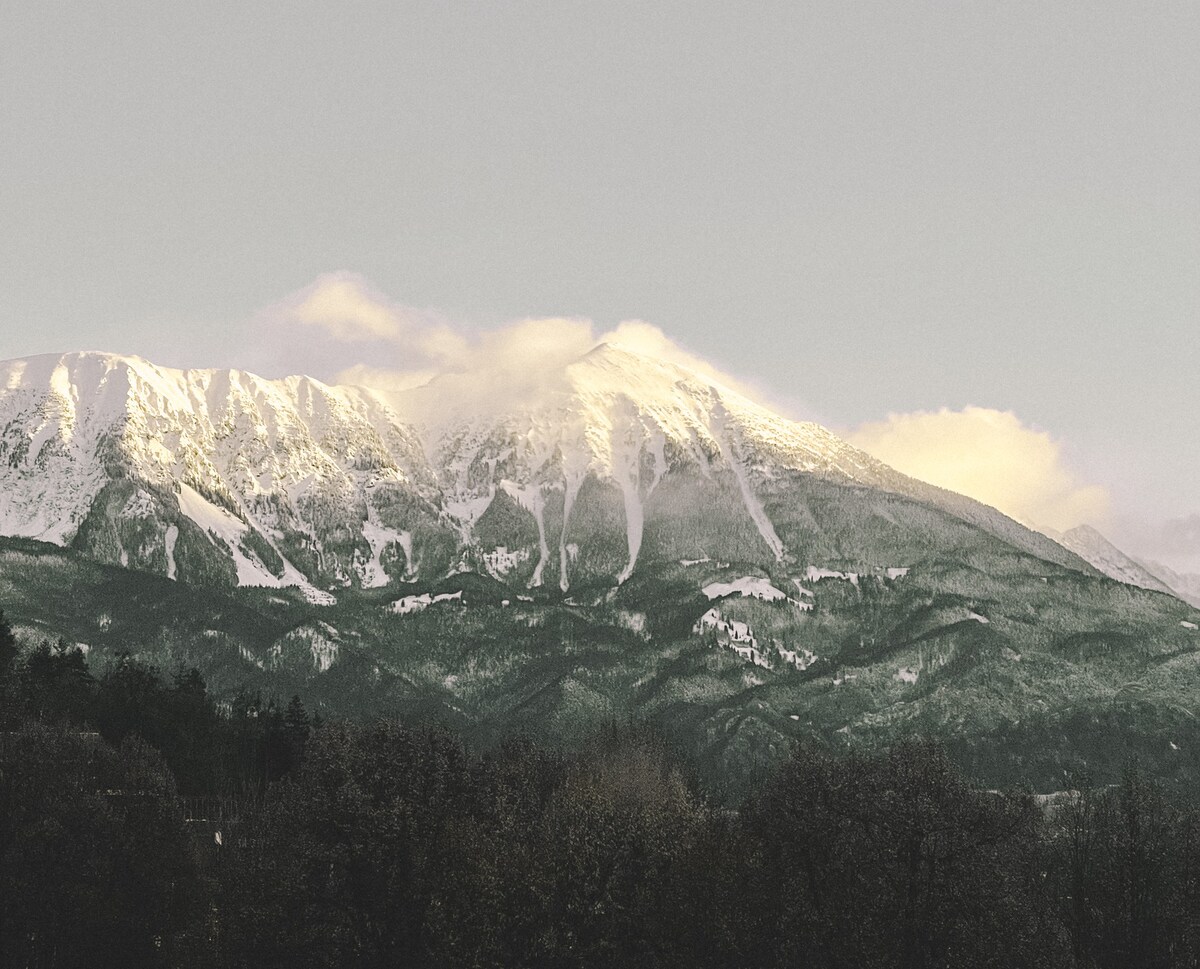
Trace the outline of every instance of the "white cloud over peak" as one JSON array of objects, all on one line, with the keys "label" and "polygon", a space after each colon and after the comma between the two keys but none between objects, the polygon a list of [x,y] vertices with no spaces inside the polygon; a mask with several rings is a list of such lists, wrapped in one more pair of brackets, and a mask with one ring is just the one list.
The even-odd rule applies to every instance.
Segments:
[{"label": "white cloud over peak", "polygon": [[1103,527],[1109,519],[1110,498],[1106,488],[1081,482],[1065,461],[1061,444],[1046,432],[1026,425],[1013,412],[970,406],[958,411],[948,409],[889,415],[886,420],[864,424],[847,435],[847,440],[905,474],[978,499],[1029,525],[1063,531],[1084,523]]},{"label": "white cloud over peak", "polygon": [[[500,408],[560,377],[564,367],[602,342],[618,344],[637,353],[687,368],[706,379],[759,400],[764,395],[676,344],[661,329],[639,320],[626,321],[606,331],[581,318],[522,319],[488,331],[458,328],[436,312],[404,306],[379,293],[363,276],[348,272],[329,273],[259,314],[259,328],[272,359],[271,369],[310,373],[335,382],[365,386],[394,395],[437,381],[436,390],[404,397],[413,416],[449,415],[459,409]],[[960,411],[944,410],[889,415],[885,420],[864,424],[845,436],[850,442],[904,473],[980,500],[1028,524],[1062,531],[1083,523],[1105,526],[1109,522],[1110,498],[1105,488],[1081,482],[1064,459],[1062,445],[1049,434],[1024,423],[1012,412],[969,406]]]},{"label": "white cloud over peak", "polygon": [[657,327],[641,321],[626,321],[605,332],[581,318],[533,318],[514,321],[487,331],[458,329],[438,313],[406,306],[389,299],[359,274],[342,271],[320,275],[313,283],[262,311],[256,320],[261,370],[313,373],[325,379],[368,386],[385,391],[401,391],[422,385],[439,374],[476,374],[478,386],[536,382],[543,375],[555,372],[603,342],[617,343],[630,350],[693,370],[707,379],[750,395],[753,390],[676,344]]},{"label": "white cloud over peak", "polygon": [[314,283],[270,308],[266,313],[283,321],[323,330],[335,339],[348,342],[397,339],[407,328],[405,312],[371,291],[364,278],[350,273],[331,273],[319,277]]}]

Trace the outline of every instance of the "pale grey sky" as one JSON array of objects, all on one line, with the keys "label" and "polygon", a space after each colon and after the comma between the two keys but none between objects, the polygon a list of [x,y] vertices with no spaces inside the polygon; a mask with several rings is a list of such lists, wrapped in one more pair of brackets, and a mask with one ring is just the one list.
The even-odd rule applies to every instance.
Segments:
[{"label": "pale grey sky", "polygon": [[435,309],[469,330],[524,316],[582,315],[604,330],[629,317],[649,320],[698,355],[767,387],[796,412],[845,429],[896,412],[977,406],[1009,410],[1060,440],[1081,478],[1113,493],[1116,538],[1150,551],[1179,541],[1179,524],[1152,541],[1154,529],[1200,512],[1200,5],[1193,2],[884,3],[548,2],[69,2],[17,0],[4,6],[0,54],[0,358],[84,347],[139,353],[166,364],[227,365],[262,358],[242,334],[261,310],[334,270],[358,272],[398,303]]}]

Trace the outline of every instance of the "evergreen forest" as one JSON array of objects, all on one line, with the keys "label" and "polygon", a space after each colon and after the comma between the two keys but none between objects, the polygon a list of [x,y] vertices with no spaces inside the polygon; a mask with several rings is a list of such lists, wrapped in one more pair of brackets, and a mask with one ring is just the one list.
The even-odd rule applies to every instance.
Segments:
[{"label": "evergreen forest", "polygon": [[87,967],[564,967],[1060,967],[1108,969],[1190,966],[1200,964],[1200,800],[1193,791],[1154,780],[1130,762],[1119,783],[1094,787],[1086,777],[1067,778],[1058,796],[985,789],[961,773],[937,744],[913,737],[882,752],[850,753],[803,744],[736,803],[704,783],[686,755],[643,724],[614,722],[579,743],[557,747],[518,736],[479,750],[441,726],[381,719],[352,722],[312,717],[302,701],[245,693],[218,705],[197,669],[163,671],[124,655],[93,671],[80,650],[47,642],[22,652],[0,616],[0,969],[71,969]]}]

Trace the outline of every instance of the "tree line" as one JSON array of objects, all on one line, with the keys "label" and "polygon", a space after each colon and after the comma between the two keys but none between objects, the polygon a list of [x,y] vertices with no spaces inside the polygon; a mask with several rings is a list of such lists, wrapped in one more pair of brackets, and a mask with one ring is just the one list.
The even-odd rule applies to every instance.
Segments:
[{"label": "tree line", "polygon": [[182,667],[169,673],[122,653],[97,676],[93,674],[81,649],[44,640],[20,656],[12,633],[0,614],[0,729],[7,730],[28,721],[76,727],[96,733],[109,744],[119,747],[126,738],[137,737],[163,755],[183,796],[252,795],[298,766],[313,722],[298,695],[286,703],[257,691],[243,691],[218,708],[199,670]]},{"label": "tree line", "polygon": [[1048,803],[1021,791],[984,791],[960,775],[937,745],[908,741],[883,754],[849,754],[803,746],[734,811],[708,798],[679,755],[648,729],[615,725],[570,751],[519,738],[485,751],[470,750],[452,733],[391,722],[310,724],[301,703],[217,706],[195,670],[164,674],[124,657],[96,677],[72,651],[39,647],[19,657],[0,620],[0,678],[6,721],[0,740],[0,969],[11,967],[569,967],[1174,967],[1200,964],[1200,806],[1131,769],[1114,788],[1069,790]]}]

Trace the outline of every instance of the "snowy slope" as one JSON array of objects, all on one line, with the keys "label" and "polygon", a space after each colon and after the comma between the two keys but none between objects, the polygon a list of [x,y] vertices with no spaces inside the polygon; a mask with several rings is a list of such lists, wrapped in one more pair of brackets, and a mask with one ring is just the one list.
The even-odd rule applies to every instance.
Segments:
[{"label": "snowy slope", "polygon": [[1179,572],[1161,563],[1138,559],[1138,563],[1155,577],[1161,580],[1180,598],[1192,605],[1200,609],[1200,575]]},{"label": "snowy slope", "polygon": [[0,362],[0,533],[73,546],[96,558],[193,582],[302,587],[313,599],[348,586],[370,588],[470,567],[530,587],[623,584],[646,560],[716,559],[740,561],[799,575],[813,560],[852,573],[944,556],[976,560],[1006,549],[1088,573],[1093,570],[1070,551],[977,502],[905,477],[814,424],[789,421],[731,389],[677,366],[605,343],[557,370],[490,380],[478,374],[447,374],[390,400],[366,389],[328,386],[304,376],[271,381],[241,371],[173,370],[136,358],[89,352]]},{"label": "snowy slope", "polygon": [[[663,483],[688,474],[726,492],[723,505],[714,498],[709,510],[751,533],[767,561],[780,564],[804,550],[788,548],[767,506],[798,474],[904,496],[976,526],[1027,553],[1088,572],[1090,568],[1055,543],[972,500],[905,477],[816,424],[790,421],[732,390],[673,364],[639,355],[613,344],[602,344],[558,373],[544,374],[515,393],[473,394],[473,374],[447,375],[395,398],[396,408],[421,429],[451,509],[461,509],[467,538],[500,492],[511,496],[532,518],[532,584],[539,585],[553,573],[564,590],[569,587],[579,552],[572,553],[572,534],[586,534],[593,525],[576,505],[587,485],[600,483],[607,491],[591,486],[592,517],[619,518],[625,532],[620,553],[608,548],[605,561],[592,564],[620,584],[637,568],[657,497],[666,502]],[[726,555],[726,548],[696,549],[688,553]],[[684,501],[676,487],[669,500]]]},{"label": "snowy slope", "polygon": [[381,401],[355,389],[332,388],[303,376],[274,382],[236,371],[181,371],[157,367],[141,359],[96,353],[76,353],[0,363],[0,533],[80,546],[101,558],[191,578],[220,566],[201,549],[205,542],[230,563],[238,584],[292,585],[378,582],[384,542],[399,548],[424,504],[426,517],[436,520],[437,489],[418,442]]},{"label": "snowy slope", "polygon": [[1147,589],[1174,594],[1169,586],[1136,561],[1115,546],[1092,526],[1082,525],[1062,533],[1046,530],[1048,535],[1108,576],[1121,582]]}]

